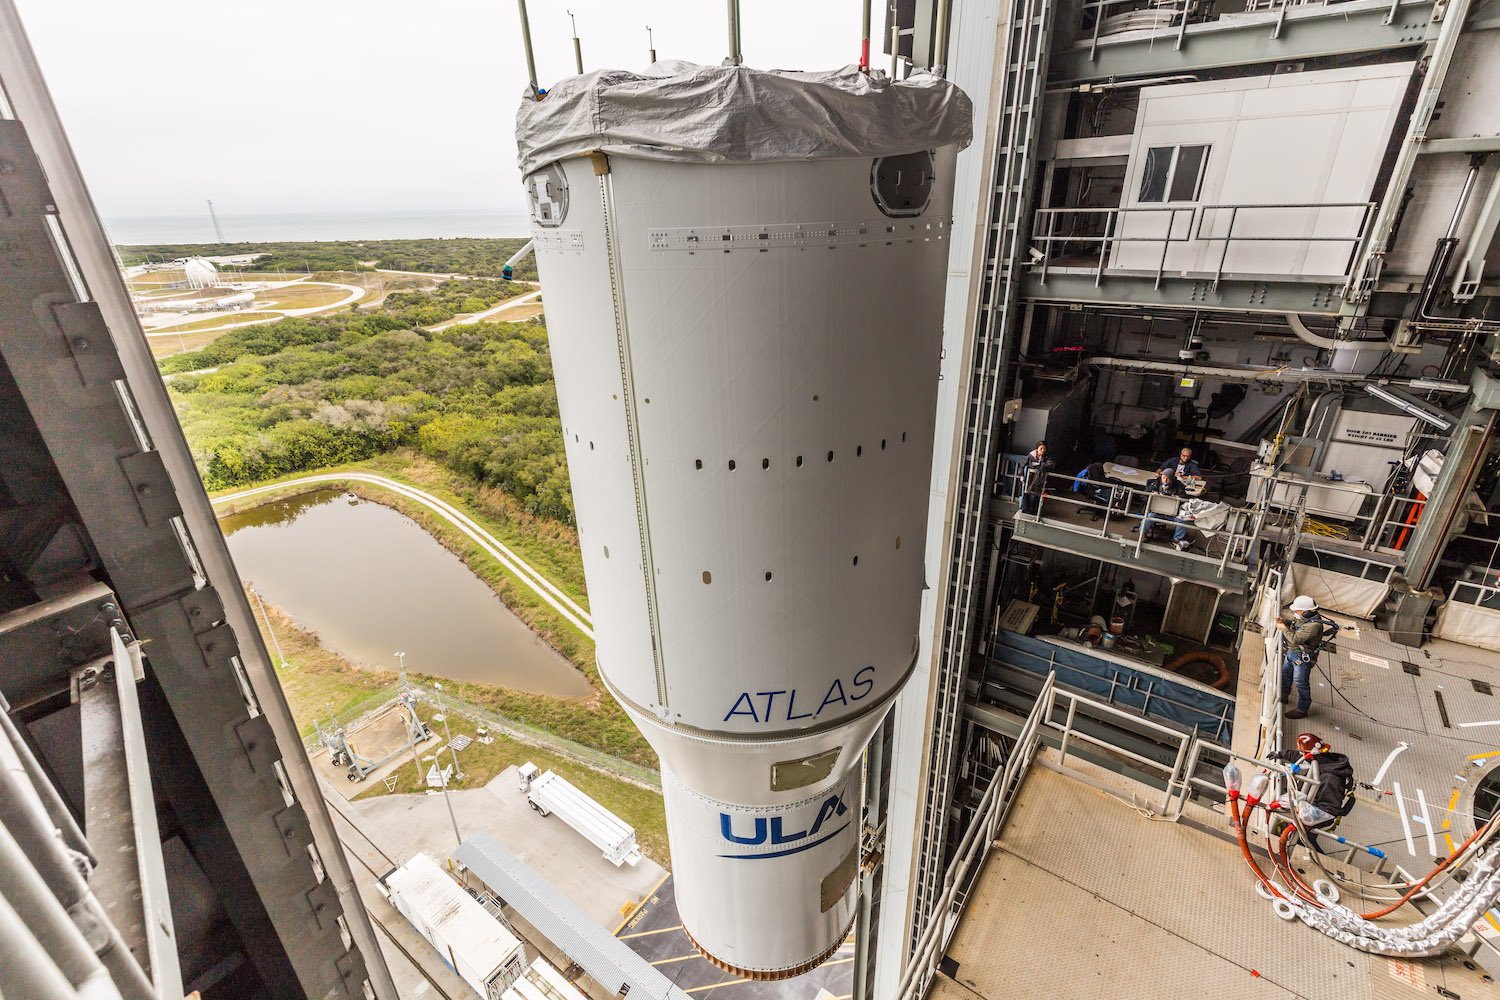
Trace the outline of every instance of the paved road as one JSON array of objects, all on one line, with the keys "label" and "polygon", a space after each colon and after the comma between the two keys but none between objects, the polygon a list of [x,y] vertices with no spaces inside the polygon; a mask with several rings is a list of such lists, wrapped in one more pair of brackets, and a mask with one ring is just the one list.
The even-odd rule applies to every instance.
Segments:
[{"label": "paved road", "polygon": [[453,525],[499,562],[525,585],[577,627],[589,640],[593,642],[592,619],[588,612],[550,581],[482,527],[457,508],[430,493],[386,477],[360,472],[313,475],[213,498],[213,504],[221,504],[297,485],[356,481],[388,490],[425,506]]},{"label": "paved road", "polygon": [[532,302],[540,296],[541,292],[537,290],[519,297],[508,300],[483,312],[457,318],[440,323],[427,328],[432,332],[438,332],[457,325],[468,325],[480,322],[506,310]]}]

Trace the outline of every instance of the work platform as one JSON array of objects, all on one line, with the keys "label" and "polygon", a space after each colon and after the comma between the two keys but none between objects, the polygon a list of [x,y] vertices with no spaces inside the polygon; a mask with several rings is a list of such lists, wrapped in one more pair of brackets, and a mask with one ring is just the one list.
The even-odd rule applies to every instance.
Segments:
[{"label": "work platform", "polygon": [[[963,916],[929,996],[935,1000],[1007,1000],[1014,997],[1132,997],[1169,1000],[1215,997],[1327,1000],[1413,1000],[1422,996],[1485,1000],[1500,998],[1500,986],[1451,957],[1406,964],[1357,952],[1297,922],[1282,921],[1253,889],[1254,880],[1231,839],[1188,822],[1169,823],[1096,786],[1047,766],[1048,752],[1032,767],[1000,839],[976,881]],[[1090,775],[1096,780],[1129,782],[1100,769]]]}]

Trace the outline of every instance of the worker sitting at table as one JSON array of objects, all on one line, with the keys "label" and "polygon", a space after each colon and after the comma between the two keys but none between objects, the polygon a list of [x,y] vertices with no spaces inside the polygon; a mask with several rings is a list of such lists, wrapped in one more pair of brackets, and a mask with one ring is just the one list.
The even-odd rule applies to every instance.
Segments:
[{"label": "worker sitting at table", "polygon": [[[1155,528],[1155,523],[1168,523],[1176,525],[1173,535],[1173,543],[1180,550],[1187,550],[1191,544],[1187,538],[1188,531],[1195,518],[1191,516],[1176,516],[1148,510],[1142,522],[1145,540],[1150,540]],[[1147,492],[1180,499],[1187,497],[1187,490],[1170,468],[1163,468],[1158,471],[1158,477],[1148,485]]]},{"label": "worker sitting at table", "polygon": [[1178,454],[1163,461],[1159,467],[1159,471],[1171,471],[1176,478],[1180,479],[1184,477],[1197,477],[1201,474],[1199,464],[1193,459],[1193,450],[1188,447],[1183,447]]}]

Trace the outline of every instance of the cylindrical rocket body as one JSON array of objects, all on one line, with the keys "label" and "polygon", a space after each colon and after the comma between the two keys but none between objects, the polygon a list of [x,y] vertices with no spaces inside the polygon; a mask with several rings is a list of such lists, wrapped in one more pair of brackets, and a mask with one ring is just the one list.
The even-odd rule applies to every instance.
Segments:
[{"label": "cylindrical rocket body", "polygon": [[[727,968],[767,978],[794,974],[820,962],[843,942],[853,921],[859,859],[861,752],[915,663],[931,465],[955,145],[880,165],[875,158],[847,156],[794,162],[676,163],[624,154],[565,158],[527,180],[551,224],[533,229],[601,675],[661,757],[678,907],[686,930],[700,949]],[[895,217],[881,205],[902,183],[922,195]]]}]

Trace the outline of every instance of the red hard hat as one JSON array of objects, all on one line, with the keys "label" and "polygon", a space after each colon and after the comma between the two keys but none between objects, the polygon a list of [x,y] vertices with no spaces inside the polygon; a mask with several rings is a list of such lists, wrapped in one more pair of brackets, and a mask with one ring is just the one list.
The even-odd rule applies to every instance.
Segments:
[{"label": "red hard hat", "polygon": [[1299,751],[1304,754],[1312,754],[1327,749],[1327,746],[1318,734],[1306,732],[1299,735],[1296,740],[1296,745]]}]

